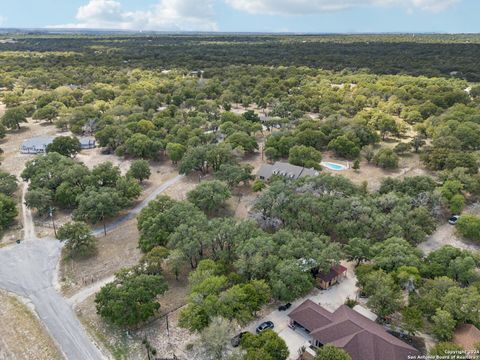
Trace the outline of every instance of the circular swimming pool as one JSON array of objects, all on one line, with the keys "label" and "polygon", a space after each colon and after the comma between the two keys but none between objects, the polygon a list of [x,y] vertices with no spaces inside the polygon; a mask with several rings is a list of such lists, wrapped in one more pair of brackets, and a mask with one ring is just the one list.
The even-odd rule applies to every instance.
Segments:
[{"label": "circular swimming pool", "polygon": [[331,170],[338,171],[342,171],[347,169],[348,168],[344,165],[336,163],[328,162],[321,162],[320,164],[325,167]]}]

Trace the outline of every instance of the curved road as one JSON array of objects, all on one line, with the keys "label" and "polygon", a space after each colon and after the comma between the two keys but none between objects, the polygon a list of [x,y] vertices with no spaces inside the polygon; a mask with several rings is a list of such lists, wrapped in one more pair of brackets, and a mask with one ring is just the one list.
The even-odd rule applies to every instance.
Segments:
[{"label": "curved road", "polygon": [[[61,252],[61,243],[57,240],[46,238],[40,239],[36,237],[31,211],[24,206],[24,198],[28,185],[24,184],[22,203],[24,230],[24,241],[19,244],[13,245],[0,249],[0,288],[13,292],[31,300],[39,317],[67,360],[95,360],[107,358],[92,341],[77,318],[72,307],[72,300],[68,301],[56,291],[54,284],[57,273],[57,266]],[[108,225],[107,230],[112,230],[127,221],[135,217],[151,200],[183,178],[179,175],[163,184],[126,215]],[[101,234],[103,229],[95,230],[96,235]]]}]

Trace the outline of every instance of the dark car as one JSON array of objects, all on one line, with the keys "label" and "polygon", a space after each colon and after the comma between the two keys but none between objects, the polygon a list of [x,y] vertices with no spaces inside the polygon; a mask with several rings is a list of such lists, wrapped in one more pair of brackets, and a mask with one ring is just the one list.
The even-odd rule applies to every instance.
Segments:
[{"label": "dark car", "polygon": [[293,304],[289,303],[286,303],[286,304],[279,306],[278,309],[280,311],[284,311],[288,310],[291,306]]},{"label": "dark car", "polygon": [[242,337],[248,332],[240,332],[240,333],[231,339],[231,345],[234,347],[238,347],[240,345]]},{"label": "dark car", "polygon": [[453,216],[449,218],[448,223],[451,225],[455,225],[458,221],[460,217],[459,215],[453,215]]},{"label": "dark car", "polygon": [[268,329],[273,329],[274,327],[274,325],[272,321],[267,321],[262,323],[256,328],[256,332],[257,334],[262,332]]}]

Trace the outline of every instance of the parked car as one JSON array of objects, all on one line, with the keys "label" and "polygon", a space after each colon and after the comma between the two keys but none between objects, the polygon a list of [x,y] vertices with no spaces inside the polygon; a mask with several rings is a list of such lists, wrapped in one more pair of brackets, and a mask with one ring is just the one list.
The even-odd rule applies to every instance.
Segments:
[{"label": "parked car", "polygon": [[272,321],[267,321],[262,323],[256,328],[256,332],[257,334],[269,329],[273,329],[274,327],[274,325]]},{"label": "parked car", "polygon": [[240,332],[238,335],[234,336],[231,340],[231,345],[234,347],[238,347],[240,345],[242,337],[248,332]]},{"label": "parked car", "polygon": [[284,311],[288,310],[291,306],[293,304],[289,303],[286,303],[286,304],[279,306],[278,309],[280,311]]},{"label": "parked car", "polygon": [[458,221],[460,217],[459,215],[453,215],[453,216],[449,218],[448,223],[451,225],[455,225]]}]

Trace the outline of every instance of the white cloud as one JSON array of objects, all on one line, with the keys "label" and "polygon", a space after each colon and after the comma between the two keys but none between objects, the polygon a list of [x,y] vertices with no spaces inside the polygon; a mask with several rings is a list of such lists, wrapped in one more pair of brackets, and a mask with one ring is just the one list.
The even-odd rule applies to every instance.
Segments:
[{"label": "white cloud", "polygon": [[1,15],[0,16],[0,26],[4,25],[6,23],[7,19],[7,18]]},{"label": "white cloud", "polygon": [[285,15],[301,15],[332,11],[338,11],[350,8],[364,6],[397,6],[402,7],[410,11],[417,9],[436,12],[445,10],[462,0],[225,0],[227,4],[238,10],[254,14]]},{"label": "white cloud", "polygon": [[140,30],[209,31],[218,29],[214,20],[213,4],[214,0],[207,0],[199,2],[198,0],[159,0],[159,3],[147,10],[129,11],[125,10],[120,2],[115,0],[90,0],[87,4],[80,7],[76,13],[76,23],[51,26],[58,28],[82,28],[105,29]]}]

